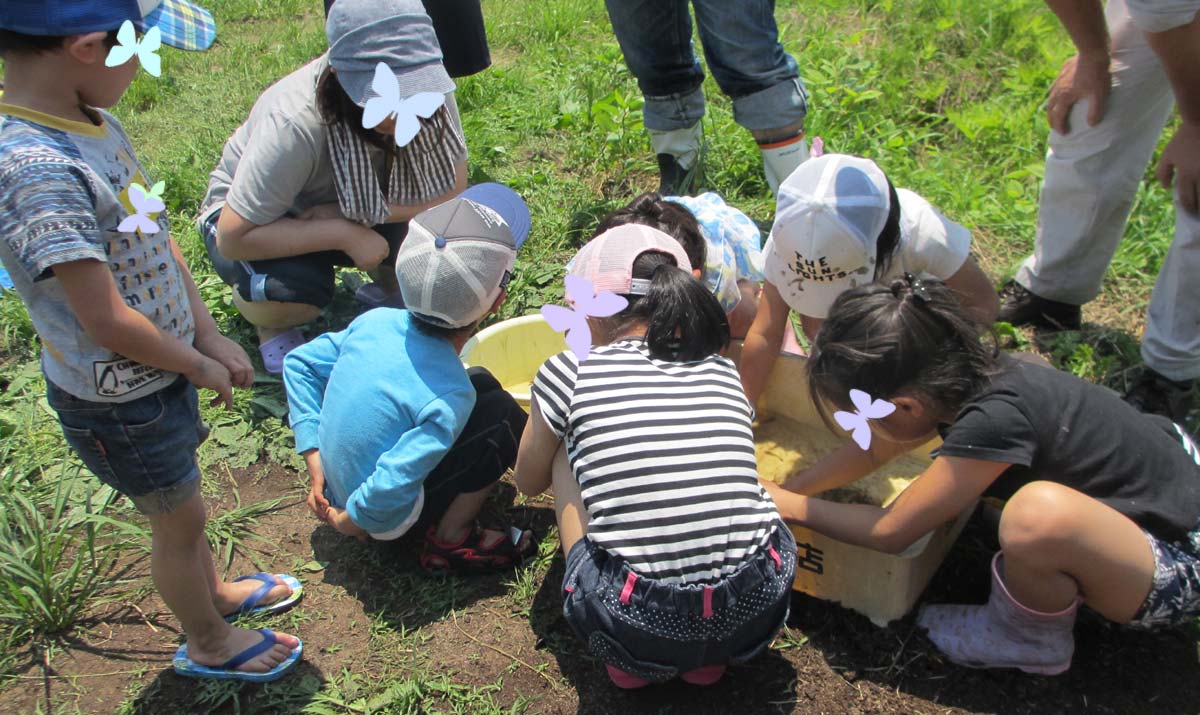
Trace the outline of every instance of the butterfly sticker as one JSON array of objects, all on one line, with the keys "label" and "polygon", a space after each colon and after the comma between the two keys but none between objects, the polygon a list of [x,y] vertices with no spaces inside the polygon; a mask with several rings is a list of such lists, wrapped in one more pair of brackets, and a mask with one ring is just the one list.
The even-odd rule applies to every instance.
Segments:
[{"label": "butterfly sticker", "polygon": [[372,89],[377,96],[368,100],[363,113],[363,128],[373,129],[390,117],[395,117],[394,137],[396,146],[403,147],[413,140],[420,130],[421,126],[418,117],[429,119],[445,103],[445,94],[434,92],[421,92],[404,99],[400,97],[399,83],[395,75],[384,62],[378,62],[372,84]]},{"label": "butterfly sticker", "polygon": [[124,64],[132,57],[136,55],[143,69],[153,76],[157,77],[161,75],[161,60],[157,53],[161,46],[161,31],[157,26],[149,29],[140,41],[137,39],[134,24],[127,19],[118,30],[117,44],[113,46],[105,61],[106,66],[112,67]]},{"label": "butterfly sticker", "polygon": [[884,400],[873,400],[869,394],[861,390],[853,389],[849,393],[856,412],[838,411],[834,413],[834,419],[844,430],[852,432],[852,438],[864,451],[869,448],[872,436],[868,420],[883,418],[893,413],[897,407],[892,403]]},{"label": "butterfly sticker", "polygon": [[160,199],[166,184],[162,181],[158,181],[149,191],[136,182],[131,184],[128,189],[129,200],[135,210],[118,224],[118,232],[132,232],[136,230],[145,235],[157,233],[160,229],[158,222],[150,216],[162,212],[165,208],[165,203]]},{"label": "butterfly sticker", "polygon": [[591,281],[581,276],[569,274],[565,277],[566,295],[568,301],[577,307],[573,310],[562,306],[552,305],[543,306],[541,310],[543,316],[552,328],[557,331],[566,331],[566,341],[569,347],[581,361],[586,359],[591,348],[592,336],[586,317],[609,317],[623,310],[629,304],[626,299],[609,291],[602,291],[597,294]]}]

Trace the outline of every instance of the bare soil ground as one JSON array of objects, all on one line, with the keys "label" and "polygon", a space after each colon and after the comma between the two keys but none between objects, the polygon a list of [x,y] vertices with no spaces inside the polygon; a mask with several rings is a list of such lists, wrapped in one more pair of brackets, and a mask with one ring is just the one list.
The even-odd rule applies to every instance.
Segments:
[{"label": "bare soil ground", "polygon": [[[1046,678],[1005,671],[974,671],[947,664],[908,617],[883,630],[839,606],[796,594],[788,628],[764,658],[732,670],[722,682],[706,690],[677,683],[625,693],[610,685],[600,664],[588,658],[561,618],[562,556],[554,556],[544,577],[524,583],[512,574],[464,579],[432,579],[419,572],[416,538],[386,549],[353,541],[312,520],[300,500],[293,472],[259,465],[237,474],[243,503],[283,495],[285,505],[259,522],[261,552],[238,555],[233,572],[298,567],[307,593],[300,607],[265,623],[301,636],[306,645],[305,662],[282,686],[246,686],[237,691],[205,691],[206,685],[176,676],[168,666],[179,637],[178,626],[155,594],[145,593],[101,609],[61,647],[48,653],[31,652],[18,672],[22,679],[0,691],[0,712],[182,713],[201,712],[299,712],[331,678],[349,671],[370,680],[408,677],[413,671],[446,676],[456,684],[489,688],[496,705],[527,707],[527,712],[604,714],[742,712],[864,715],[872,713],[1183,713],[1200,711],[1200,665],[1194,628],[1145,633],[1109,626],[1097,617],[1080,618],[1074,667],[1064,676]],[[986,598],[989,529],[978,517],[968,527],[924,596],[927,602],[972,602]],[[545,533],[554,519],[550,502],[508,508],[510,519]],[[145,571],[145,558],[130,564],[130,576]]]}]

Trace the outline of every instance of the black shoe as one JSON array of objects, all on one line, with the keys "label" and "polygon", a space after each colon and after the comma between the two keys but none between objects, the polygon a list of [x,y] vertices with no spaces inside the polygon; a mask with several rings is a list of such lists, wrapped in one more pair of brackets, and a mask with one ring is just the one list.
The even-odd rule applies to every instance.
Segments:
[{"label": "black shoe", "polygon": [[1030,325],[1047,330],[1078,330],[1081,326],[1081,307],[1040,297],[1029,291],[1014,280],[1010,280],[1002,286],[1000,291],[1001,307],[997,320],[1016,326]]},{"label": "black shoe", "polygon": [[1179,424],[1184,424],[1192,407],[1194,380],[1174,381],[1169,379],[1149,368],[1145,368],[1138,380],[1124,397],[1125,401],[1140,411],[1164,416]]},{"label": "black shoe", "polygon": [[679,163],[674,155],[664,153],[656,154],[660,175],[660,184],[657,192],[663,196],[675,196],[692,195],[698,183],[698,163],[690,169],[684,169]]}]

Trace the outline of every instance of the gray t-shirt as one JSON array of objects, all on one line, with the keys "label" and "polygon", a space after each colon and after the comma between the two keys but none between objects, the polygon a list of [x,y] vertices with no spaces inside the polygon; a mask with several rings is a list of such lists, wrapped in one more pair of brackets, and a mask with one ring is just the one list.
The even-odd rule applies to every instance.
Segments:
[{"label": "gray t-shirt", "polygon": [[[339,202],[325,126],[317,105],[317,84],[328,66],[328,56],[323,55],[270,86],[256,101],[247,119],[226,143],[220,161],[210,175],[210,183],[200,211],[200,222],[206,220],[212,212],[227,204],[242,217],[254,224],[264,225],[285,217],[293,217],[314,206]],[[370,150],[377,176],[383,173],[384,154],[372,146]],[[446,104],[456,125],[459,121],[452,93],[448,93]]]},{"label": "gray t-shirt", "polygon": [[42,367],[49,380],[72,396],[95,402],[127,402],[169,386],[178,375],[132,361],[93,342],[80,325],[53,270],[56,265],[88,259],[105,262],[126,305],[145,316],[163,332],[191,345],[194,335],[194,322],[182,273],[172,252],[166,212],[142,214],[159,226],[158,232],[120,231],[118,227],[136,209],[128,197],[131,183],[151,187],[128,138],[113,116],[98,111],[99,124],[71,121],[0,103],[0,259],[9,270],[15,286],[27,308],[42,343]]}]

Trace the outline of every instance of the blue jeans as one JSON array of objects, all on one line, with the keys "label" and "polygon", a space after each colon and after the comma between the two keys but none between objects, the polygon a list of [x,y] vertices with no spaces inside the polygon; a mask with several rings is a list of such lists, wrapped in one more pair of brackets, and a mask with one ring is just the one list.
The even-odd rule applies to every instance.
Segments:
[{"label": "blue jeans", "polygon": [[148,515],[172,512],[193,496],[199,487],[200,473],[196,461],[196,449],[208,437],[209,429],[200,418],[196,388],[181,376],[172,384],[148,395],[120,403],[99,403],[81,399],[67,393],[47,380],[47,400],[58,416],[66,440],[90,470],[102,481],[129,498],[140,512]]},{"label": "blue jeans", "polygon": [[[692,0],[705,59],[720,89],[733,100],[734,120],[750,131],[776,129],[804,119],[807,113],[806,94],[796,63],[779,42],[773,0]],[[704,97],[700,86],[705,76],[691,46],[692,26],[687,0],[605,0],[610,20],[626,61],[645,98],[643,113],[646,129],[668,131],[692,127],[704,116]]]},{"label": "blue jeans", "polygon": [[669,583],[636,575],[622,558],[604,551],[584,536],[568,553],[564,583],[564,617],[575,633],[587,644],[590,653],[612,667],[652,682],[663,682],[699,667],[743,663],[763,653],[787,619],[797,558],[795,539],[787,527],[779,522],[767,542],[732,574],[711,585]]}]

